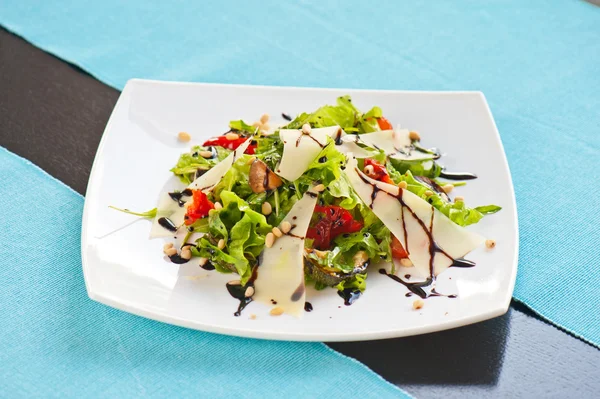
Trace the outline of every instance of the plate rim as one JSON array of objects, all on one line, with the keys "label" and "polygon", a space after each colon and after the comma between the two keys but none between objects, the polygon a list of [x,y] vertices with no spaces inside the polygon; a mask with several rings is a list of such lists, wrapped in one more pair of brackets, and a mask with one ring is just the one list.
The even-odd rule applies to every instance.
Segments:
[{"label": "plate rim", "polygon": [[[519,253],[519,226],[518,211],[512,176],[500,134],[485,95],[482,91],[471,91],[465,90],[451,91],[338,88],[279,86],[170,81],[133,78],[128,81],[120,94],[102,134],[91,169],[85,194],[81,230],[81,248],[82,268],[87,294],[90,299],[119,310],[160,322],[207,332],[249,338],[288,341],[313,342],[336,342],[359,341],[396,338],[424,334],[456,328],[491,319],[506,314],[510,305],[517,277]],[[269,90],[331,91],[332,92],[347,91],[376,94],[448,95],[474,95],[479,97],[485,107],[485,116],[491,124],[497,146],[501,149],[504,167],[507,171],[511,200],[514,211],[514,250],[509,283],[503,302],[475,315],[466,315],[460,318],[425,326],[414,326],[401,329],[388,329],[371,332],[326,333],[262,331],[247,329],[243,327],[232,328],[183,319],[161,312],[149,311],[94,291],[87,270],[89,265],[86,252],[88,238],[89,198],[94,194],[98,165],[105,149],[107,135],[115,122],[115,114],[127,97],[133,86],[139,84],[212,87],[222,87]]]}]

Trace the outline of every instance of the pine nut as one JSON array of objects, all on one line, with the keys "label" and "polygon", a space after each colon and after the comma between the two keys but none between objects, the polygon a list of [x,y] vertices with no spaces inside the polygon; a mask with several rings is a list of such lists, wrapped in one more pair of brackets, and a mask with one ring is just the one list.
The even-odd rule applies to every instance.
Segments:
[{"label": "pine nut", "polygon": [[199,260],[199,264],[200,266],[204,266],[208,261],[208,258],[200,257]]},{"label": "pine nut", "polygon": [[217,245],[218,249],[222,250],[225,246],[225,240],[223,239],[221,239],[219,240]]},{"label": "pine nut", "polygon": [[260,117],[260,121],[263,125],[264,124],[268,122],[270,117],[269,116],[268,114],[264,114]]},{"label": "pine nut", "polygon": [[422,299],[418,299],[414,301],[412,306],[414,311],[422,308],[424,305],[424,301]]},{"label": "pine nut", "polygon": [[312,130],[310,124],[306,123],[302,126],[302,133],[306,134],[310,134]]},{"label": "pine nut", "polygon": [[265,245],[267,248],[271,248],[273,246],[275,239],[275,238],[274,234],[270,232],[270,233],[267,234],[265,240]]},{"label": "pine nut", "polygon": [[182,142],[189,142],[191,139],[191,135],[186,132],[179,132],[178,135],[178,140]]},{"label": "pine nut", "polygon": [[269,313],[272,316],[279,316],[283,314],[284,313],[284,309],[280,307],[274,307],[276,308],[272,308]]},{"label": "pine nut", "polygon": [[451,184],[447,184],[442,187],[442,188],[445,193],[449,193],[454,189],[454,185]]},{"label": "pine nut", "polygon": [[485,244],[487,248],[491,249],[495,248],[496,244],[496,241],[491,239],[489,239],[485,241]]},{"label": "pine nut", "polygon": [[432,196],[433,194],[433,192],[429,190],[425,191],[424,195],[427,197]]},{"label": "pine nut", "polygon": [[406,189],[408,186],[407,182],[406,181],[402,181],[398,183],[398,187],[402,189]]},{"label": "pine nut", "polygon": [[412,261],[408,258],[404,258],[400,259],[400,264],[404,267],[412,267],[413,265]]},{"label": "pine nut", "polygon": [[283,234],[281,230],[279,228],[275,227],[272,229],[272,233],[277,237],[278,237],[278,238],[283,236]]},{"label": "pine nut", "polygon": [[239,280],[232,280],[227,283],[227,284],[233,286],[237,285],[241,285],[241,281]]},{"label": "pine nut", "polygon": [[321,192],[325,190],[325,188],[324,184],[319,184],[313,187],[314,191],[319,192]]},{"label": "pine nut", "polygon": [[287,234],[291,229],[291,223],[287,221],[283,221],[280,225],[280,230],[285,234]]},{"label": "pine nut", "polygon": [[270,203],[266,202],[264,202],[261,208],[263,215],[270,215],[272,212],[272,207]]},{"label": "pine nut", "polygon": [[257,316],[255,315],[257,314],[251,314],[250,317],[251,320],[255,320]]},{"label": "pine nut", "polygon": [[214,208],[215,210],[219,210],[223,208],[222,204],[219,202],[215,202],[214,204]]},{"label": "pine nut", "polygon": [[183,259],[187,259],[187,260],[191,259],[192,255],[192,254],[191,250],[187,249],[185,249],[181,251],[180,257]]},{"label": "pine nut", "polygon": [[245,291],[245,297],[248,298],[252,297],[254,295],[255,291],[254,287],[250,286],[248,286]]},{"label": "pine nut", "polygon": [[264,123],[261,127],[261,130],[264,131],[269,131],[270,129],[270,125],[268,123]]},{"label": "pine nut", "polygon": [[460,196],[456,196],[454,201],[457,202],[464,202],[464,197]]},{"label": "pine nut", "polygon": [[226,139],[231,141],[239,139],[239,135],[236,133],[230,132],[226,134],[225,135]]},{"label": "pine nut", "polygon": [[175,248],[170,248],[164,251],[164,253],[169,257],[177,254],[177,249]]},{"label": "pine nut", "polygon": [[409,132],[409,139],[413,141],[418,141],[420,140],[420,136],[418,132],[414,131],[410,131],[412,132]]},{"label": "pine nut", "polygon": [[210,151],[200,151],[199,154],[201,157],[206,158],[211,158],[213,157],[213,153]]},{"label": "pine nut", "polygon": [[172,243],[166,243],[165,245],[164,243],[163,251],[165,251],[171,248],[173,248],[174,244]]}]

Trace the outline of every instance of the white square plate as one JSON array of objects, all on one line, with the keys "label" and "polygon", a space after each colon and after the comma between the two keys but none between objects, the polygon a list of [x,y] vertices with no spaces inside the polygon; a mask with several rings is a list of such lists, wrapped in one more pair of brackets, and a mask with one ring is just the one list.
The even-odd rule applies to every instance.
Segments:
[{"label": "white square plate", "polygon": [[[241,336],[282,340],[323,341],[365,340],[405,336],[447,329],[488,319],[505,313],[509,305],[516,277],[518,250],[517,215],[511,178],[499,135],[484,96],[479,92],[418,92],[299,88],[180,83],[130,80],[124,89],[108,123],[96,156],[87,190],[82,229],[82,258],[87,290],[90,298],[113,307],[152,319],[200,330]],[[497,204],[503,207],[502,211],[468,228],[497,241],[495,250],[478,249],[468,256],[478,264],[470,269],[452,268],[438,277],[438,291],[458,294],[458,298],[438,297],[427,299],[423,308],[417,311],[412,309],[413,298],[404,297],[408,289],[372,269],[369,273],[367,292],[351,306],[345,306],[334,290],[307,291],[307,299],[315,308],[300,320],[289,316],[273,317],[268,315],[269,307],[252,302],[240,317],[234,317],[238,302],[228,294],[224,284],[234,277],[202,270],[195,261],[179,266],[166,261],[162,254],[163,240],[148,240],[150,222],[108,209],[109,205],[143,211],[155,207],[159,193],[178,184],[169,170],[189,147],[176,141],[178,131],[190,132],[193,145],[226,131],[230,119],[253,121],[266,111],[277,121],[283,112],[293,115],[335,102],[336,96],[350,94],[357,107],[366,110],[377,104],[392,123],[420,132],[424,145],[437,147],[445,154],[440,161],[450,170],[475,172],[479,178],[456,190],[471,205]]]}]

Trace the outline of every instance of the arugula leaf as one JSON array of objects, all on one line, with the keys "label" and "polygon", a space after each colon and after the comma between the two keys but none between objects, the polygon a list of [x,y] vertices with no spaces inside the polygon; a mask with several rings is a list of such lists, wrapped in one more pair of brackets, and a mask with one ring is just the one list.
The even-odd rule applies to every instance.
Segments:
[{"label": "arugula leaf", "polygon": [[199,146],[193,146],[190,152],[181,155],[177,163],[170,171],[174,173],[184,184],[188,185],[194,181],[198,170],[202,170],[204,171],[208,170],[214,166],[229,155],[231,151],[227,149],[217,146],[213,147],[217,153],[217,157],[213,159],[206,159],[198,154],[202,151],[208,151],[207,147]]},{"label": "arugula leaf", "polygon": [[477,223],[483,218],[484,214],[489,214],[497,212],[501,208],[494,205],[483,206],[478,208],[484,209],[485,213],[480,211],[476,208],[470,208],[465,205],[464,201],[448,202],[439,194],[434,192],[434,194],[429,196],[425,195],[426,191],[431,191],[430,187],[414,178],[413,174],[408,171],[401,176],[401,181],[405,181],[408,185],[408,190],[419,196],[452,220],[455,223],[461,226],[466,226]]},{"label": "arugula leaf", "polygon": [[277,132],[276,134],[269,136],[265,137],[261,137],[257,142],[257,147],[255,151],[255,156],[259,159],[266,163],[271,170],[275,170],[277,165],[281,160],[283,152],[283,143],[279,137]]},{"label": "arugula leaf", "polygon": [[409,161],[390,158],[388,163],[394,168],[391,168],[401,174],[404,174],[408,172],[412,173],[412,175],[421,176],[432,178],[437,178],[441,174],[442,168],[438,163],[432,160]]},{"label": "arugula leaf", "polygon": [[147,218],[152,218],[156,217],[157,213],[157,208],[154,208],[148,211],[140,213],[131,211],[129,209],[125,209],[119,208],[113,206],[109,206],[109,208],[125,213],[130,214],[136,216]]},{"label": "arugula leaf", "polygon": [[503,209],[499,206],[495,205],[488,205],[484,206],[480,206],[473,208],[484,215],[493,214]]}]

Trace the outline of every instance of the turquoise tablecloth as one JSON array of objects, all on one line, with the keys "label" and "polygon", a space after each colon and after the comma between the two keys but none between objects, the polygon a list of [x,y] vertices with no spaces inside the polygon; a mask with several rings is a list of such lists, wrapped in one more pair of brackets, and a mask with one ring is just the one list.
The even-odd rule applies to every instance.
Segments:
[{"label": "turquoise tablecloth", "polygon": [[347,392],[358,398],[406,398],[410,397],[361,364],[330,349],[325,344],[281,342],[238,338],[189,330],[137,317],[94,302],[87,297],[80,261],[80,235],[83,198],[30,163],[0,147],[0,208],[2,212],[0,241],[0,398],[33,397],[119,398],[138,397],[199,398],[233,397],[237,398],[334,397]]},{"label": "turquoise tablecloth", "polygon": [[[597,248],[600,201],[593,186],[599,169],[600,91],[600,9],[578,0],[406,2],[304,1],[299,3],[270,1],[260,3],[227,1],[209,2],[113,1],[89,2],[71,1],[59,2],[0,2],[0,24],[46,50],[76,64],[113,87],[120,88],[131,77],[210,82],[335,87],[438,90],[482,90],[487,96],[499,128],[513,175],[519,214],[521,251],[515,297],[542,316],[594,345],[600,345],[600,314],[597,307],[600,294],[600,256]],[[93,317],[133,318],[84,301],[83,292],[78,300],[67,296],[75,308],[82,306],[96,309]],[[191,336],[198,334],[160,325],[174,347],[174,335]],[[112,334],[116,337],[135,334],[124,330]],[[165,350],[165,357],[177,356]],[[115,376],[123,371],[116,367]]]}]

